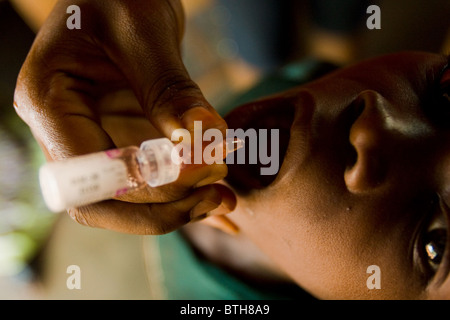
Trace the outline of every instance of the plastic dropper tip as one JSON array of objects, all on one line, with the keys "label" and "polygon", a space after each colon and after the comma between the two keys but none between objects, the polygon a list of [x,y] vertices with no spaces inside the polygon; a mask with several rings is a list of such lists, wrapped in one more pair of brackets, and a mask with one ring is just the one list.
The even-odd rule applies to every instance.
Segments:
[{"label": "plastic dropper tip", "polygon": [[244,147],[245,143],[246,142],[242,139],[236,137],[234,138],[230,138],[226,139],[226,146],[227,154],[235,151],[240,149]]}]

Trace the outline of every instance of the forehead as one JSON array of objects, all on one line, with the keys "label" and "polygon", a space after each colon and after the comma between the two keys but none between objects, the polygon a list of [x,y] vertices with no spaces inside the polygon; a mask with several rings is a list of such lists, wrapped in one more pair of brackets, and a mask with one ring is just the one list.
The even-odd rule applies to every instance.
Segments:
[{"label": "forehead", "polygon": [[389,109],[399,117],[407,128],[417,130],[422,128],[424,124],[435,127],[438,123],[431,123],[430,113],[432,104],[436,102],[435,98],[442,72],[448,63],[448,57],[436,54],[420,52],[403,52],[369,59],[338,70],[304,86],[313,94],[319,113],[335,115],[341,112],[344,105],[349,105],[364,91],[369,90],[374,92],[390,105]]},{"label": "forehead", "polygon": [[392,71],[394,74],[398,72],[402,74],[410,74],[416,76],[424,75],[423,72],[428,69],[445,65],[448,59],[443,55],[424,52],[402,52],[398,53],[381,56],[374,58],[365,60],[343,69],[349,72],[354,72],[358,73],[358,69],[365,72],[367,76],[388,70]]},{"label": "forehead", "polygon": [[369,85],[372,89],[383,92],[393,91],[402,89],[401,87],[406,85],[416,92],[420,92],[424,91],[429,83],[434,81],[448,62],[447,57],[437,54],[421,52],[405,52],[382,56],[370,59],[345,67],[330,74],[321,80],[336,80],[344,78],[348,80],[353,80],[353,84],[364,84]]}]

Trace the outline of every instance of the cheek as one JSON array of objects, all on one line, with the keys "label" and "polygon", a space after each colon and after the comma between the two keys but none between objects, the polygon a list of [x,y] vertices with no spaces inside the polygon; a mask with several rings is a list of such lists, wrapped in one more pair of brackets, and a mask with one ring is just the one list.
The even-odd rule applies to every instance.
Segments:
[{"label": "cheek", "polygon": [[241,200],[238,210],[232,214],[234,220],[248,237],[284,272],[303,288],[314,295],[323,296],[320,289],[327,287],[334,281],[331,277],[330,266],[342,264],[342,254],[336,254],[338,250],[331,250],[330,240],[335,239],[337,235],[323,225],[319,225],[303,218],[301,212],[305,209],[294,202],[288,201],[276,201],[261,201],[257,204],[246,202],[244,206]]},{"label": "cheek", "polygon": [[[381,215],[381,210],[366,210],[373,206],[366,201],[356,203],[342,187],[342,182],[338,181],[336,168],[320,166],[320,161],[316,159],[310,166],[305,165],[294,174],[285,177],[275,185],[254,193],[250,196],[238,199],[238,208],[230,216],[246,235],[287,274],[298,284],[312,294],[321,298],[346,298],[363,297],[367,292],[367,266],[378,263],[385,270],[389,270],[388,264],[374,258],[380,248],[377,243],[384,243],[381,247],[386,248],[391,242],[377,230],[379,237],[375,237],[374,224],[377,215]],[[368,219],[369,215],[374,219]]]},{"label": "cheek", "polygon": [[[288,275],[303,288],[318,298],[327,299],[339,299],[403,297],[415,296],[417,289],[411,279],[405,257],[408,248],[401,244],[409,232],[398,231],[406,228],[394,228],[389,224],[399,225],[395,220],[382,218],[397,210],[387,210],[383,204],[365,201],[357,202],[345,201],[346,196],[320,182],[318,190],[313,184],[306,184],[307,179],[303,179],[304,184],[298,184],[295,189],[286,187],[272,188],[238,201],[238,209],[231,216],[247,236]],[[380,266],[382,274],[382,290],[368,290],[367,283],[369,275],[366,269],[372,265]]]},{"label": "cheek", "polygon": [[286,178],[274,186],[254,193],[248,197],[238,199],[238,206],[236,211],[230,216],[246,235],[271,258],[285,272],[303,287],[313,293],[317,291],[316,286],[323,287],[335,280],[330,272],[330,266],[337,265],[343,265],[345,261],[349,259],[333,246],[342,234],[342,228],[336,226],[338,218],[345,212],[346,206],[342,199],[342,193],[335,189],[336,183],[332,183],[321,175],[316,175],[320,170],[306,170],[301,173],[302,179],[296,179],[295,182]]}]

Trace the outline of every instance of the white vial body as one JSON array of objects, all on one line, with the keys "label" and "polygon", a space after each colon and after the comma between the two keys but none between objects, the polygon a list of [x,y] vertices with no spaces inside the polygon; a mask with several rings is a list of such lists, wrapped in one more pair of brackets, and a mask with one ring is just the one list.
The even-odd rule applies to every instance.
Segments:
[{"label": "white vial body", "polygon": [[50,210],[58,212],[68,208],[81,206],[116,197],[135,189],[143,187],[148,184],[154,187],[175,181],[178,177],[180,170],[180,166],[175,164],[171,161],[167,162],[167,158],[171,159],[173,145],[170,140],[164,138],[144,142],[140,149],[134,146],[120,149],[115,149],[77,157],[61,161],[50,162],[41,167],[39,174],[41,188],[44,199]]}]

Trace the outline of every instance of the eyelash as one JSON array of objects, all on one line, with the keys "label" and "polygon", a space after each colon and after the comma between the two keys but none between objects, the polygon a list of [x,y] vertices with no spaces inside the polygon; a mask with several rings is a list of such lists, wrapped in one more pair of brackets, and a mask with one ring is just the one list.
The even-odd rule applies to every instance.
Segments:
[{"label": "eyelash", "polygon": [[450,54],[447,58],[447,63],[440,71],[437,76],[433,77],[435,80],[432,86],[431,95],[432,93],[431,101],[432,101],[434,117],[432,118],[439,124],[447,126],[450,122],[449,120],[450,116],[450,107],[449,109],[450,101],[450,78],[443,82],[441,81],[448,71],[450,73]]},{"label": "eyelash", "polygon": [[[449,237],[449,231],[447,227],[446,216],[443,210],[440,197],[437,195],[430,201],[432,216],[421,223],[420,231],[416,243],[416,248],[415,253],[420,270],[425,282],[429,283],[443,266],[442,264],[446,264],[443,258],[448,255],[450,249],[447,242]],[[447,63],[439,72],[432,86],[432,94],[434,121],[439,123],[448,127],[450,122],[450,76],[443,83],[442,80],[450,70],[450,54],[447,58]],[[436,247],[443,247],[443,252],[439,252],[440,256],[439,261],[433,261],[433,252],[427,252],[427,249],[436,249]],[[438,239],[443,240],[446,242],[435,241],[436,233]],[[439,225],[439,218],[443,223],[443,227]],[[432,247],[426,245],[433,243]]]},{"label": "eyelash", "polygon": [[[430,217],[425,219],[421,224],[419,233],[416,241],[415,250],[416,263],[424,279],[424,283],[427,284],[433,279],[445,262],[445,257],[448,253],[448,249],[447,242],[448,232],[446,216],[443,210],[440,197],[437,194],[430,202],[430,206],[428,209],[433,213]],[[440,254],[439,261],[433,262],[430,252],[427,252],[426,246],[434,240],[431,234],[437,235],[435,234],[438,233],[438,240],[444,240],[442,241],[434,241],[434,249],[440,245],[436,246],[436,243],[443,245],[443,251],[438,254]]]}]

